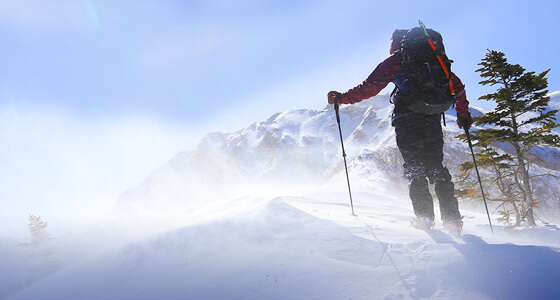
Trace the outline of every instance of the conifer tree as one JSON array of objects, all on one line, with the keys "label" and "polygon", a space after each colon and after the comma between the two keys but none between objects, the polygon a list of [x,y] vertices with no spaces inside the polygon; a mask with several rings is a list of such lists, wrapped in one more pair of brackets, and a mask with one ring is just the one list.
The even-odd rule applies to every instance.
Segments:
[{"label": "conifer tree", "polygon": [[28,228],[30,235],[29,242],[20,244],[19,246],[29,249],[29,257],[35,261],[36,265],[30,270],[29,279],[30,283],[54,273],[59,266],[57,261],[53,260],[52,256],[56,253],[56,249],[51,245],[52,239],[46,229],[48,225],[47,223],[42,221],[40,216],[36,216],[32,214],[29,214],[28,219]]},{"label": "conifer tree", "polygon": [[[483,79],[480,84],[485,85],[496,86],[498,91],[480,97],[481,100],[493,101],[497,104],[495,109],[485,115],[473,118],[478,126],[490,125],[485,128],[473,131],[471,136],[476,145],[483,149],[477,156],[487,160],[486,165],[490,164],[502,171],[510,167],[514,172],[500,174],[512,180],[513,184],[506,184],[505,177],[501,178],[503,191],[508,193],[509,200],[516,204],[516,198],[520,198],[522,206],[518,208],[520,217],[516,225],[525,219],[531,227],[536,225],[533,210],[537,203],[533,189],[529,169],[534,148],[541,145],[560,146],[560,137],[551,130],[558,127],[555,116],[557,110],[548,109],[549,98],[547,89],[548,83],[546,76],[550,69],[540,73],[527,72],[520,64],[509,64],[503,52],[489,50],[481,62],[477,71]],[[507,149],[508,156],[501,156],[496,149],[498,145],[503,149]]]},{"label": "conifer tree", "polygon": [[[498,211],[502,216],[499,220],[511,226],[520,224],[522,217],[522,213],[519,207],[521,206],[519,194],[515,180],[515,169],[511,166],[515,163],[513,159],[508,153],[500,153],[489,145],[479,141],[475,144],[480,150],[475,156],[479,167],[489,170],[490,177],[485,178],[483,181],[486,186],[484,190],[490,193],[485,196],[490,201],[501,203],[498,207],[502,209]],[[458,182],[460,186],[467,186],[467,190],[463,192],[463,197],[471,197],[476,194],[475,190],[476,182],[470,181],[468,175],[474,167],[474,163],[471,160],[460,164],[460,170],[464,172],[458,178],[463,181]],[[511,225],[510,221],[510,217],[513,213],[515,217],[516,223]]]}]

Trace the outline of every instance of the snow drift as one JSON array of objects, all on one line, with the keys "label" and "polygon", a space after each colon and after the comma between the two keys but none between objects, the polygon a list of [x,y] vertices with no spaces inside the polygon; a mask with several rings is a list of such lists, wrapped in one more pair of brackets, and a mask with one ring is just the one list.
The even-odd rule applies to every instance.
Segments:
[{"label": "snow drift", "polygon": [[[375,299],[416,299],[432,297],[438,299],[555,299],[560,293],[556,280],[560,274],[560,253],[549,246],[502,244],[489,244],[477,235],[488,237],[483,214],[466,212],[468,220],[463,241],[454,241],[437,230],[429,233],[412,229],[408,224],[408,202],[369,194],[359,194],[358,218],[348,214],[349,207],[341,202],[343,194],[322,194],[297,197],[238,199],[243,204],[234,213],[174,230],[130,244],[93,260],[58,273],[10,298],[15,299]],[[554,227],[540,229],[530,234],[540,243],[560,245],[560,230]],[[523,241],[513,232],[499,230],[497,235],[506,240]]]},{"label": "snow drift", "polygon": [[[555,282],[560,274],[560,229],[551,223],[543,227],[508,230],[501,226],[495,226],[496,236],[491,236],[484,211],[460,204],[465,223],[463,240],[453,240],[440,232],[440,222],[431,233],[410,228],[412,209],[402,177],[402,162],[394,141],[394,132],[390,124],[391,107],[385,95],[354,105],[341,107],[342,123],[357,216],[350,215],[346,183],[334,113],[330,105],[323,110],[292,110],[274,115],[265,122],[255,123],[235,133],[211,133],[202,140],[196,149],[179,153],[166,164],[157,169],[136,188],[123,193],[105,224],[101,224],[74,249],[74,257],[84,254],[103,243],[112,247],[111,251],[71,266],[13,295],[9,299],[385,299],[560,299],[560,289]],[[456,117],[451,113],[445,117],[450,126],[445,127],[445,164],[455,174],[459,163],[470,159],[467,146],[453,137],[460,133],[453,123]],[[558,154],[558,149],[545,148],[547,158]],[[554,167],[546,163],[539,167],[555,172]],[[483,112],[474,108],[474,115]],[[550,186],[552,193],[558,187]]]},{"label": "snow drift", "polygon": [[[128,223],[144,232],[154,232],[175,226],[184,225],[183,216],[222,199],[230,199],[250,194],[286,195],[286,191],[333,190],[345,189],[346,181],[334,108],[330,105],[320,111],[306,109],[292,110],[276,114],[263,122],[259,122],[233,133],[216,132],[206,135],[194,150],[179,153],[166,164],[156,170],[138,187],[128,191],[121,196],[113,213],[121,223]],[[340,109],[343,135],[352,185],[355,189],[380,194],[393,193],[406,197],[407,183],[402,176],[402,158],[397,148],[391,122],[392,106],[386,94],[352,105],[343,105]],[[451,109],[445,117],[447,124],[444,128],[444,163],[454,175],[459,174],[459,164],[471,160],[468,145],[455,137],[463,132],[455,125],[456,116]],[[560,175],[558,164],[559,150],[551,147],[540,147],[541,161],[534,169],[539,172]],[[558,211],[560,190],[555,183],[540,196],[543,211]],[[138,215],[153,220],[149,226],[144,227],[136,219]],[[486,110],[471,106],[472,115],[482,115]],[[552,95],[551,107],[560,103],[560,97]],[[549,178],[540,183],[545,185]]]}]

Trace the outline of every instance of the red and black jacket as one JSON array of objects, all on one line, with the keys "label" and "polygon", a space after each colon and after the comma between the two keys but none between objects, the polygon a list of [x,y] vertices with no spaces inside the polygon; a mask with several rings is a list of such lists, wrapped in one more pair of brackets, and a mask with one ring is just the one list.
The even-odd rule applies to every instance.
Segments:
[{"label": "red and black jacket", "polygon": [[[402,71],[401,66],[401,57],[399,53],[395,52],[390,56],[378,65],[375,69],[363,83],[341,94],[340,103],[347,104],[352,104],[372,97],[376,95],[390,83],[395,81],[398,74]],[[450,77],[456,93],[455,105],[455,109],[458,115],[468,113],[469,102],[467,100],[464,86],[459,78],[455,74],[451,72]]]}]

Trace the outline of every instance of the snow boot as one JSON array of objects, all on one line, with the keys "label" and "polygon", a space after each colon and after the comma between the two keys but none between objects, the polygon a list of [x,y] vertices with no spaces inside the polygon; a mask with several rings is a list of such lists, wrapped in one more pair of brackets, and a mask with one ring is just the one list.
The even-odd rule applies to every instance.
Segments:
[{"label": "snow boot", "polygon": [[460,221],[444,221],[443,224],[444,229],[451,235],[455,237],[457,237],[461,236],[462,226],[463,226],[463,222],[459,220]]},{"label": "snow boot", "polygon": [[434,221],[428,217],[416,217],[411,220],[411,225],[417,229],[422,230],[430,230],[434,228]]}]

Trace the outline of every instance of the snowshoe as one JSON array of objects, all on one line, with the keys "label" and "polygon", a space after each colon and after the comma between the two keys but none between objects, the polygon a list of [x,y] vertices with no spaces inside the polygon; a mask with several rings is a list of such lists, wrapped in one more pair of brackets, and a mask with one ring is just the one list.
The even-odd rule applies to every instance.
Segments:
[{"label": "snowshoe", "polygon": [[443,222],[443,226],[446,231],[451,235],[455,237],[457,237],[461,236],[462,226],[463,226],[463,222],[459,220],[460,221],[447,221]]},{"label": "snowshoe", "polygon": [[416,217],[411,220],[411,225],[416,228],[420,230],[430,230],[434,228],[434,221],[428,217]]}]

